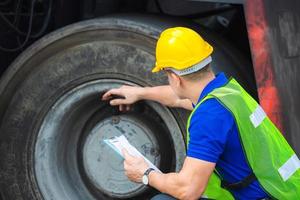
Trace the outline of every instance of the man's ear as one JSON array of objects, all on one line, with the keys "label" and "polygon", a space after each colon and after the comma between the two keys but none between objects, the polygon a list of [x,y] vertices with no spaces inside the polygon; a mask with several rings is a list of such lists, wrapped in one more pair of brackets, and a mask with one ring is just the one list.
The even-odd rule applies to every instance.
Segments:
[{"label": "man's ear", "polygon": [[176,86],[176,87],[180,87],[182,85],[182,81],[180,76],[172,72],[171,72],[170,76],[171,74],[172,78],[173,79]]}]

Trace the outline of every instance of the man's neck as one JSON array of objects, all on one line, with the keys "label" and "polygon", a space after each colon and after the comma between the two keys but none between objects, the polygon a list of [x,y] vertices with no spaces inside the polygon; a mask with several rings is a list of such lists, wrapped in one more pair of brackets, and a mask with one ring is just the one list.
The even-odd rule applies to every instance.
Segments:
[{"label": "man's neck", "polygon": [[208,76],[201,80],[193,82],[189,82],[188,84],[188,88],[190,88],[186,90],[186,97],[191,100],[194,105],[196,105],[198,102],[198,100],[205,87],[206,87],[208,83],[212,81],[215,77],[216,76],[212,73],[208,75]]}]

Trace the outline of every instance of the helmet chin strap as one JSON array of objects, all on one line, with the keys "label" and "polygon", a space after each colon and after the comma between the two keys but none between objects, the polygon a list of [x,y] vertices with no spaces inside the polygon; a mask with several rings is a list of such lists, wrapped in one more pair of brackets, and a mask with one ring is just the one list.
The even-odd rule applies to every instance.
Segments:
[{"label": "helmet chin strap", "polygon": [[206,66],[208,64],[212,62],[212,59],[210,55],[209,57],[208,57],[200,62],[190,67],[183,70],[177,70],[171,67],[167,67],[164,69],[169,70],[170,70],[176,74],[180,76],[181,76],[193,73],[200,70]]}]

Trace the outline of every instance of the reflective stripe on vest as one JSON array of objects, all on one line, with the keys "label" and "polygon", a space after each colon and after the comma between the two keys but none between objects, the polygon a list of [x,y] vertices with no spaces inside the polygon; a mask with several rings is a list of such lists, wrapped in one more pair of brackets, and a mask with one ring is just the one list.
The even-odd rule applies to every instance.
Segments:
[{"label": "reflective stripe on vest", "polygon": [[278,169],[278,171],[283,179],[285,181],[289,179],[299,168],[300,170],[300,161],[298,157],[294,154]]},{"label": "reflective stripe on vest", "polygon": [[[210,93],[197,104],[190,116],[187,125],[187,145],[189,142],[189,128],[191,119],[194,113],[205,100],[212,98],[217,99],[227,110],[231,112],[237,125],[240,139],[244,152],[246,158],[250,167],[257,178],[260,184],[267,193],[272,197],[278,199],[300,199],[300,162],[294,151],[292,149],[279,131],[266,115],[264,111],[254,99],[239,85],[235,79],[231,79],[224,87],[217,88]],[[208,183],[205,193],[207,197],[215,199],[233,199],[233,196],[227,191],[220,186],[220,178],[215,174],[213,174]]]},{"label": "reflective stripe on vest", "polygon": [[258,105],[254,112],[250,115],[250,119],[255,128],[259,126],[266,117],[266,115],[264,111],[260,105]]}]

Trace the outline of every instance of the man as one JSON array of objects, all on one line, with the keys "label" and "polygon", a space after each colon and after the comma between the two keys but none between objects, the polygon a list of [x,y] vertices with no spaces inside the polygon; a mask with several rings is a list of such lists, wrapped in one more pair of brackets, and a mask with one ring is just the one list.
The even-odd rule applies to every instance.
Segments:
[{"label": "man", "polygon": [[143,88],[139,87],[123,86],[118,89],[112,89],[103,95],[103,100],[109,100],[112,95],[124,96],[124,99],[114,99],[110,101],[110,105],[119,105],[121,110],[125,111],[129,109],[130,104],[142,99],[153,100],[170,107],[182,107],[193,111],[187,124],[188,128],[187,155],[182,168],[178,173],[159,173],[149,168],[144,159],[131,156],[125,151],[123,152],[125,159],[124,164],[125,172],[129,179],[136,182],[141,182],[145,178],[144,184],[148,184],[163,193],[152,199],[198,199],[202,197],[217,199],[295,199],[300,196],[300,161],[285,140],[260,107],[243,89],[234,79],[228,80],[223,73],[215,76],[210,65],[213,48],[191,29],[180,27],[166,29],[161,35],[156,45],[156,65],[152,71],[157,72],[162,70],[166,72],[169,82],[169,86],[147,87]]}]

